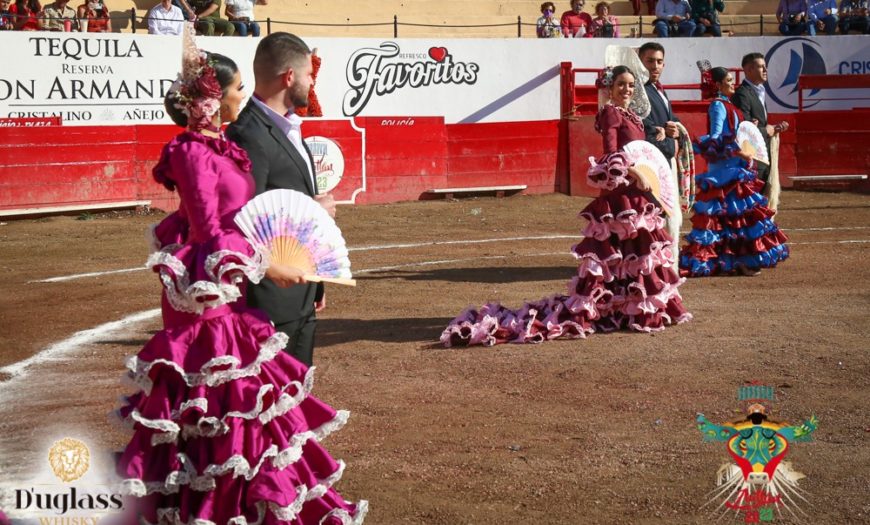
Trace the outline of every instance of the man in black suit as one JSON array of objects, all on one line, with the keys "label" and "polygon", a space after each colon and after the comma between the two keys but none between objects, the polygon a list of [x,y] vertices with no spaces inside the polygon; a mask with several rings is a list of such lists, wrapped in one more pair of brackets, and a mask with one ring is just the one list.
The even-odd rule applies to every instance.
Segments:
[{"label": "man in black suit", "polygon": [[[255,87],[253,96],[234,123],[227,130],[227,136],[246,150],[252,162],[252,171],[257,193],[280,188],[299,191],[316,199],[331,215],[335,216],[335,202],[330,194],[317,195],[313,157],[301,137],[301,120],[294,112],[297,107],[306,107],[312,79],[311,51],[301,39],[289,33],[279,32],[263,38],[257,48],[254,60]],[[268,279],[263,279],[260,284],[248,287],[248,304],[266,312],[278,330],[289,336],[287,351],[303,363],[312,365],[317,312],[325,308],[325,297],[322,284],[308,283],[281,289]]]},{"label": "man in black suit", "polygon": [[[677,124],[679,120],[673,113],[670,102],[661,85],[660,78],[664,68],[665,60],[665,51],[663,46],[656,42],[647,42],[640,47],[638,53],[640,59],[649,74],[649,80],[645,83],[644,88],[650,103],[651,110],[649,115],[643,120],[646,141],[651,143],[659,149],[671,165],[672,170],[675,170],[674,158],[677,151],[677,142],[680,132]],[[668,230],[676,244],[679,242],[679,231],[682,221],[682,216],[678,206],[668,218]]]},{"label": "man in black suit", "polygon": [[[765,84],[767,80],[767,69],[764,57],[761,53],[751,53],[744,56],[741,63],[744,73],[744,79],[731,98],[733,104],[743,113],[744,119],[755,123],[764,139],[768,152],[768,158],[770,158],[770,145],[771,137],[780,132],[788,129],[788,122],[783,122],[775,126],[768,124],[768,118],[766,104]],[[758,167],[758,177],[764,181],[766,190],[770,173],[770,166],[759,162]]]}]

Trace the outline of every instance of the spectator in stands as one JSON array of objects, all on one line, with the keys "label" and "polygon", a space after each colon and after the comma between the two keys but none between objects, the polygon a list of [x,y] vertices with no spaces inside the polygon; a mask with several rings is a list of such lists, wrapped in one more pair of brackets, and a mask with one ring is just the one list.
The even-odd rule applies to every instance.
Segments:
[{"label": "spectator in stands", "polygon": [[235,26],[227,20],[220,18],[220,11],[222,0],[189,0],[188,3],[196,15],[196,30],[207,36],[214,36],[216,31],[220,32],[223,36],[231,36],[235,34]]},{"label": "spectator in stands", "polygon": [[840,18],[839,22],[840,32],[847,35],[850,31],[858,31],[863,34],[870,32],[870,0],[842,0],[839,11]]},{"label": "spectator in stands", "polygon": [[571,0],[571,10],[565,11],[561,17],[560,23],[562,34],[567,38],[592,38],[592,33],[591,29],[592,21],[591,16],[587,13],[582,12],[585,5],[585,0]]},{"label": "spectator in stands", "polygon": [[[647,8],[649,16],[654,16],[656,8],[657,0],[644,0],[647,4]],[[642,0],[631,0],[633,11],[634,16],[640,16],[641,6]]]},{"label": "spectator in stands", "polygon": [[696,25],[692,18],[692,11],[688,0],[663,0],[657,3],[656,12],[656,19],[653,24],[659,37],[666,38],[673,36],[690,37],[695,33]]},{"label": "spectator in stands", "polygon": [[46,6],[43,13],[43,17],[40,21],[40,28],[49,31],[68,31],[77,30],[76,11],[68,5],[69,0],[58,0]]},{"label": "spectator in stands", "polygon": [[691,0],[690,6],[695,24],[696,22],[695,36],[701,36],[705,34],[710,34],[717,38],[722,36],[718,13],[724,12],[725,6],[724,0]]},{"label": "spectator in stands", "polygon": [[170,0],[163,0],[148,12],[148,29],[150,34],[177,35],[181,35],[184,30],[184,25],[185,19],[182,10]]},{"label": "spectator in stands", "polygon": [[226,0],[226,13],[227,17],[234,26],[237,34],[243,37],[250,35],[254,37],[260,37],[260,25],[255,21],[254,12],[254,5],[267,5],[267,0]]},{"label": "spectator in stands", "polygon": [[10,0],[0,0],[0,30],[14,30],[14,16],[9,12]]},{"label": "spectator in stands", "polygon": [[815,36],[817,32],[824,32],[829,35],[834,35],[838,22],[836,0],[808,0],[808,10],[807,14],[808,24],[808,32],[810,36]]},{"label": "spectator in stands", "polygon": [[593,37],[602,38],[616,38],[620,37],[619,26],[619,20],[614,16],[610,15],[610,3],[602,1],[595,5],[595,10],[596,16],[592,21],[592,29]]},{"label": "spectator in stands", "polygon": [[10,6],[9,11],[13,18],[13,25],[15,30],[30,31],[40,30],[38,17],[42,11],[42,7],[38,0],[17,0]]},{"label": "spectator in stands", "polygon": [[555,18],[555,6],[553,2],[545,2],[541,4],[540,8],[542,15],[537,21],[537,38],[558,38],[562,37],[560,23]]},{"label": "spectator in stands", "polygon": [[110,25],[109,10],[101,0],[89,0],[77,8],[77,15],[79,22],[81,31],[84,32],[104,33],[109,31]]},{"label": "spectator in stands", "polygon": [[782,35],[793,36],[801,35],[807,31],[806,15],[807,13],[807,0],[780,0],[776,13],[776,17],[779,24],[779,30]]},{"label": "spectator in stands", "polygon": [[185,0],[172,0],[171,4],[177,7],[181,10],[185,20],[192,21],[196,20],[196,14],[190,6]]}]

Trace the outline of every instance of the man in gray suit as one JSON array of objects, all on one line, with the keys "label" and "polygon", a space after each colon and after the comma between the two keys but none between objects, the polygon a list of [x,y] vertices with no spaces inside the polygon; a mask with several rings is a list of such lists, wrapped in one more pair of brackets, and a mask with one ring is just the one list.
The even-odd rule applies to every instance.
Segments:
[{"label": "man in gray suit", "polygon": [[[330,194],[318,195],[317,191],[313,158],[301,136],[301,120],[294,112],[297,107],[306,107],[312,79],[311,50],[298,36],[279,31],[263,38],[257,48],[254,60],[255,87],[253,96],[234,123],[227,130],[227,136],[247,151],[252,163],[252,173],[256,186],[256,194],[279,188],[296,190],[314,198],[334,217],[336,204]],[[287,351],[303,363],[312,365],[317,312],[326,307],[323,285],[311,283],[281,288],[267,278],[248,289],[248,304],[266,312],[278,330],[289,336]]]},{"label": "man in gray suit", "polygon": [[[765,83],[767,82],[767,69],[764,57],[761,53],[751,53],[744,56],[741,63],[744,73],[744,79],[731,98],[733,104],[742,111],[745,119],[755,123],[764,139],[768,152],[768,158],[770,158],[770,140],[774,135],[788,129],[788,123],[784,121],[775,126],[769,124],[766,103]],[[758,163],[758,177],[767,185],[771,166]]]}]

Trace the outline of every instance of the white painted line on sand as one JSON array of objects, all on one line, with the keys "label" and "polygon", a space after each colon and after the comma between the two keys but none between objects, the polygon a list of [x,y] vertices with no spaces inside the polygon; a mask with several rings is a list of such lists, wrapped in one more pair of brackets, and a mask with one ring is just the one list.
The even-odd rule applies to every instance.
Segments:
[{"label": "white painted line on sand", "polygon": [[144,266],[139,268],[134,268],[114,270],[101,272],[94,272],[49,278],[41,280],[29,281],[28,284],[35,283],[49,283],[60,282],[79,279],[82,278],[92,277],[115,274],[135,272],[148,269]]},{"label": "white painted line on sand", "polygon": [[113,332],[127,329],[132,325],[160,316],[160,309],[153,309],[130,315],[119,320],[103,324],[91,329],[81,331],[64,340],[53,344],[31,357],[0,369],[0,373],[8,374],[15,378],[25,376],[30,367],[60,357],[65,354],[73,351],[79,346],[92,343],[108,336]]},{"label": "white painted line on sand", "polygon": [[413,262],[399,265],[380,267],[360,270],[355,272],[355,275],[393,270],[410,267],[416,267],[436,265],[449,264],[461,262],[470,262],[482,260],[505,259],[521,257],[556,256],[563,256],[567,253],[562,251],[560,252],[553,252],[526,254],[520,254],[502,255],[468,258]]},{"label": "white painted line on sand", "polygon": [[435,246],[465,244],[474,244],[513,241],[536,240],[547,240],[571,238],[579,238],[579,234],[572,235],[562,234],[554,234],[550,235],[513,237],[480,239],[445,241],[433,241],[413,243],[395,244],[354,247],[347,249],[351,252],[356,251],[369,251],[393,249],[422,247],[427,246]]}]

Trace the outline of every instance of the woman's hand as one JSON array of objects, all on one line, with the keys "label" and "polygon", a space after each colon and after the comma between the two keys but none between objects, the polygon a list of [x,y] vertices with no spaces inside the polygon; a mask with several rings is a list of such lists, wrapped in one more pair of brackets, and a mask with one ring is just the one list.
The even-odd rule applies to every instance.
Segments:
[{"label": "woman's hand", "polygon": [[280,287],[285,288],[298,284],[305,284],[304,273],[299,268],[291,267],[276,263],[272,263],[266,271],[266,277],[273,281],[274,283]]},{"label": "woman's hand", "polygon": [[643,191],[649,191],[650,187],[647,183],[642,175],[633,168],[629,168],[628,173],[629,177],[633,179],[636,186]]},{"label": "woman's hand", "polygon": [[742,150],[740,150],[737,154],[739,157],[749,163],[751,162],[753,158],[751,154]]},{"label": "woman's hand", "polygon": [[655,140],[658,142],[665,140],[666,136],[666,130],[662,127],[656,127],[656,133]]}]

